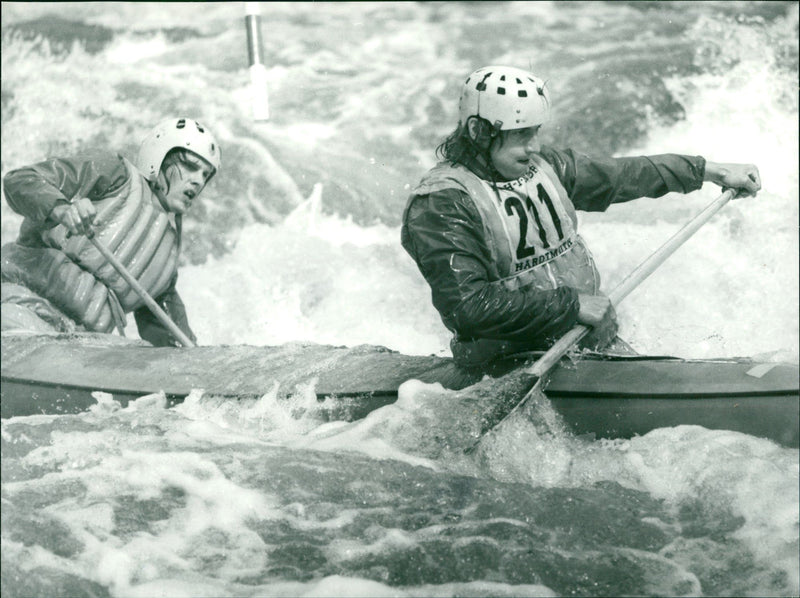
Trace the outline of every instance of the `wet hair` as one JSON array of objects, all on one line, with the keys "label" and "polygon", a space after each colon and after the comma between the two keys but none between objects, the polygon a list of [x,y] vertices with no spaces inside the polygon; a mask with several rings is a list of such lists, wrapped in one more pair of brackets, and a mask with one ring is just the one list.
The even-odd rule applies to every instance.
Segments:
[{"label": "wet hair", "polygon": [[[489,168],[492,175],[496,174],[490,156],[490,152],[495,143],[502,146],[508,131],[501,131],[496,128],[487,120],[478,116],[470,116],[467,122],[459,122],[458,126],[436,149],[436,155],[439,159],[466,166],[477,157],[482,157]],[[469,134],[469,121],[474,121],[476,125],[476,136],[474,140]]]},{"label": "wet hair", "polygon": [[169,193],[170,183],[170,178],[167,174],[170,169],[179,165],[180,164],[185,164],[188,162],[187,155],[188,157],[187,150],[181,148],[172,148],[165,156],[160,167],[160,171],[164,173],[166,182],[166,188],[163,193]]},{"label": "wet hair", "polygon": [[189,160],[189,156],[200,158],[197,154],[186,149],[177,147],[179,148],[173,148],[165,155],[160,168],[160,172],[164,173],[166,182],[166,188],[161,190],[166,194],[169,193],[170,187],[170,178],[167,174],[168,170],[179,165],[184,165],[188,166],[193,164],[193,162]]}]

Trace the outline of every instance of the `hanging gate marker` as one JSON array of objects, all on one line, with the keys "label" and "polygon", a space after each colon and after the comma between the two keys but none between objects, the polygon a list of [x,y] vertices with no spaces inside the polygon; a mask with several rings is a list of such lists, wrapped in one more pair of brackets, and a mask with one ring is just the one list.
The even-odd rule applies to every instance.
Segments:
[{"label": "hanging gate marker", "polygon": [[260,6],[258,2],[245,2],[245,22],[247,34],[248,58],[250,76],[253,117],[256,121],[264,121],[269,119],[269,109],[267,85],[267,72],[263,60],[263,50],[261,41],[260,20]]}]

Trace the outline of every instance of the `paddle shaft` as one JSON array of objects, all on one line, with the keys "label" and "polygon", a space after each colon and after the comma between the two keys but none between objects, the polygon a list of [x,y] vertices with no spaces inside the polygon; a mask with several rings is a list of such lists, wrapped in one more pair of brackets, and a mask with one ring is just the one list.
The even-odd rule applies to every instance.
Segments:
[{"label": "paddle shaft", "polygon": [[[735,190],[731,189],[724,192],[645,260],[622,281],[608,296],[612,305],[616,306],[663,263],[687,240],[725,205],[730,201],[735,194]],[[582,324],[578,324],[561,338],[528,370],[530,374],[540,377],[546,374],[566,353],[572,346],[579,342],[592,328]]]},{"label": "paddle shaft", "polygon": [[[736,190],[730,189],[724,192],[630,273],[609,295],[610,302],[615,306],[650,275],[686,241],[714,215],[735,196]],[[532,389],[523,397],[511,411],[488,430],[487,434],[495,429],[523,405],[536,391],[543,377],[557,364],[570,348],[578,342],[592,329],[588,325],[578,324],[562,337],[534,364],[528,369],[528,373],[538,378]]]},{"label": "paddle shaft", "polygon": [[195,343],[188,338],[186,334],[182,331],[156,302],[142,286],[130,273],[127,269],[111,252],[111,251],[95,238],[94,231],[90,230],[86,236],[103,256],[131,286],[151,311],[158,319],[179,341],[184,347],[196,347]]}]

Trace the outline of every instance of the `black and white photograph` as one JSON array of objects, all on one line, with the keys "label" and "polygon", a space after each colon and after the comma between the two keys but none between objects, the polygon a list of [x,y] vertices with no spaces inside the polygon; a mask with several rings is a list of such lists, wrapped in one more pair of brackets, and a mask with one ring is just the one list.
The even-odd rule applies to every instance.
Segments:
[{"label": "black and white photograph", "polygon": [[1,2],[0,102],[1,550],[0,592],[4,598],[409,597],[799,596],[800,592],[800,239],[799,6],[797,1],[509,1],[155,2]]}]

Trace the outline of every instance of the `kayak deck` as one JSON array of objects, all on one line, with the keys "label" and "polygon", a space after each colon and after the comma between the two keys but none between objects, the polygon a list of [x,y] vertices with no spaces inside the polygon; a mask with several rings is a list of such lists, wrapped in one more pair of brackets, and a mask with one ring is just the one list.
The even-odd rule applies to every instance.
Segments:
[{"label": "kayak deck", "polygon": [[[428,356],[408,356],[376,346],[338,347],[292,343],[278,347],[232,346],[200,347],[184,349],[158,348],[108,335],[16,335],[2,334],[2,383],[0,401],[3,418],[26,415],[78,413],[96,403],[92,391],[108,392],[123,405],[140,396],[163,391],[171,404],[179,403],[194,389],[203,389],[207,395],[237,398],[262,396],[277,386],[278,397],[288,396],[311,383],[319,399],[335,397],[325,403],[328,419],[359,419],[371,411],[396,400],[398,386],[412,378],[458,391],[479,381],[481,377],[458,369],[450,358]],[[741,359],[689,360],[665,357],[587,355],[574,362],[566,360],[550,374],[544,392],[575,433],[607,438],[628,438],[660,427],[693,424],[715,429],[733,430],[772,439],[786,446],[799,446],[798,411],[800,404],[797,364],[759,363]],[[505,371],[524,363],[510,362]]]}]

